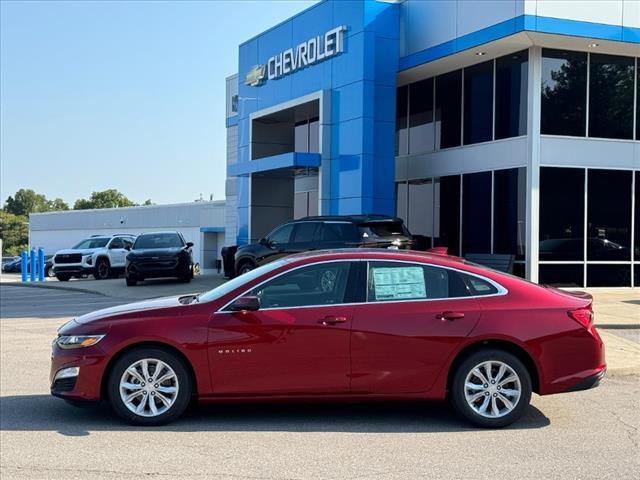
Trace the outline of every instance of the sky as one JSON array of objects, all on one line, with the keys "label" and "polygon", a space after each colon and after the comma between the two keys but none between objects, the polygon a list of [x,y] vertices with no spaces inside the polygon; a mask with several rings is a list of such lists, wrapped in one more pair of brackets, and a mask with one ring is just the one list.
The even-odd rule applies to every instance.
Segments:
[{"label": "sky", "polygon": [[312,5],[315,1],[290,0],[274,1],[113,1],[27,2],[1,0],[0,8],[0,195],[2,202],[21,188],[30,188],[51,198],[61,197],[71,205],[79,198],[88,198],[93,191],[116,188],[137,204],[149,199],[158,204],[187,202],[202,198],[224,199],[226,152],[225,112],[225,78],[237,72],[238,44]]}]

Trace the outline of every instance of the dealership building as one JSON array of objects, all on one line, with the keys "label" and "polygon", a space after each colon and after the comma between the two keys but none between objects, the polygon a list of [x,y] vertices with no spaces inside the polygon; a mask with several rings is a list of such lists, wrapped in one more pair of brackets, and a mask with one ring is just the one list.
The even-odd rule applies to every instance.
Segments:
[{"label": "dealership building", "polygon": [[444,1],[325,0],[239,45],[238,74],[227,78],[227,160],[225,244],[254,242],[284,221],[308,215],[361,214],[376,213],[402,216],[412,233],[426,236],[430,246],[446,246],[451,254],[514,254],[514,273],[539,282],[567,286],[640,286],[640,4],[637,0],[577,1],[542,0]]}]

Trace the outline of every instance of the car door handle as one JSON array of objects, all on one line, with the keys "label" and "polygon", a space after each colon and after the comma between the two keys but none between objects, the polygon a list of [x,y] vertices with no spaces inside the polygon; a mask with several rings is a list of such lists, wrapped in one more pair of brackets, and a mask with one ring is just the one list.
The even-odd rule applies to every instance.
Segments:
[{"label": "car door handle", "polygon": [[318,324],[319,323],[326,326],[329,325],[334,325],[347,322],[347,320],[348,320],[346,316],[334,316],[330,315],[318,320]]},{"label": "car door handle", "polygon": [[445,311],[438,315],[437,318],[441,320],[448,320],[450,321],[464,318],[465,314],[461,312]]}]

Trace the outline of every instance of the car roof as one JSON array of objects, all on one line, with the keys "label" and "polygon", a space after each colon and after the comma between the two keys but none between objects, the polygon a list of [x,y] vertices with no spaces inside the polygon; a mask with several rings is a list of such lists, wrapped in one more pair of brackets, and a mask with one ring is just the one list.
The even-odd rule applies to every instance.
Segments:
[{"label": "car roof", "polygon": [[139,236],[155,235],[162,234],[174,234],[181,235],[180,232],[176,231],[155,231],[151,232],[145,232],[138,235]]},{"label": "car roof", "polygon": [[414,250],[400,250],[377,248],[346,248],[344,249],[320,250],[308,251],[290,255],[286,257],[292,261],[308,259],[312,259],[320,261],[324,259],[328,260],[353,259],[390,260],[398,260],[436,263],[440,265],[457,267],[463,264],[469,264],[463,259],[456,256],[446,255]]},{"label": "car roof", "polygon": [[364,224],[374,222],[402,222],[403,220],[399,218],[385,215],[375,215],[345,215],[323,216],[309,216],[293,220],[292,223],[307,222],[316,221],[320,222],[337,221],[347,222],[359,224]]}]

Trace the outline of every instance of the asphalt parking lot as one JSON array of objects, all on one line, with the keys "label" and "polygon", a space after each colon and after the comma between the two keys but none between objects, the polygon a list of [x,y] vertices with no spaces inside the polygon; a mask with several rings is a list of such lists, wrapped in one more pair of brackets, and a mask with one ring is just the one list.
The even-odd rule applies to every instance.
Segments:
[{"label": "asphalt parking lot", "polygon": [[50,344],[58,326],[78,314],[128,301],[89,293],[1,285],[0,290],[0,473],[1,479],[24,478],[244,478],[248,479],[441,478],[527,478],[636,479],[640,473],[640,376],[608,377],[597,390],[546,397],[534,397],[525,419],[507,429],[495,431],[472,429],[445,405],[417,403],[406,404],[288,405],[222,405],[192,409],[186,417],[166,427],[143,429],[122,424],[107,407],[77,409],[48,394]]}]

